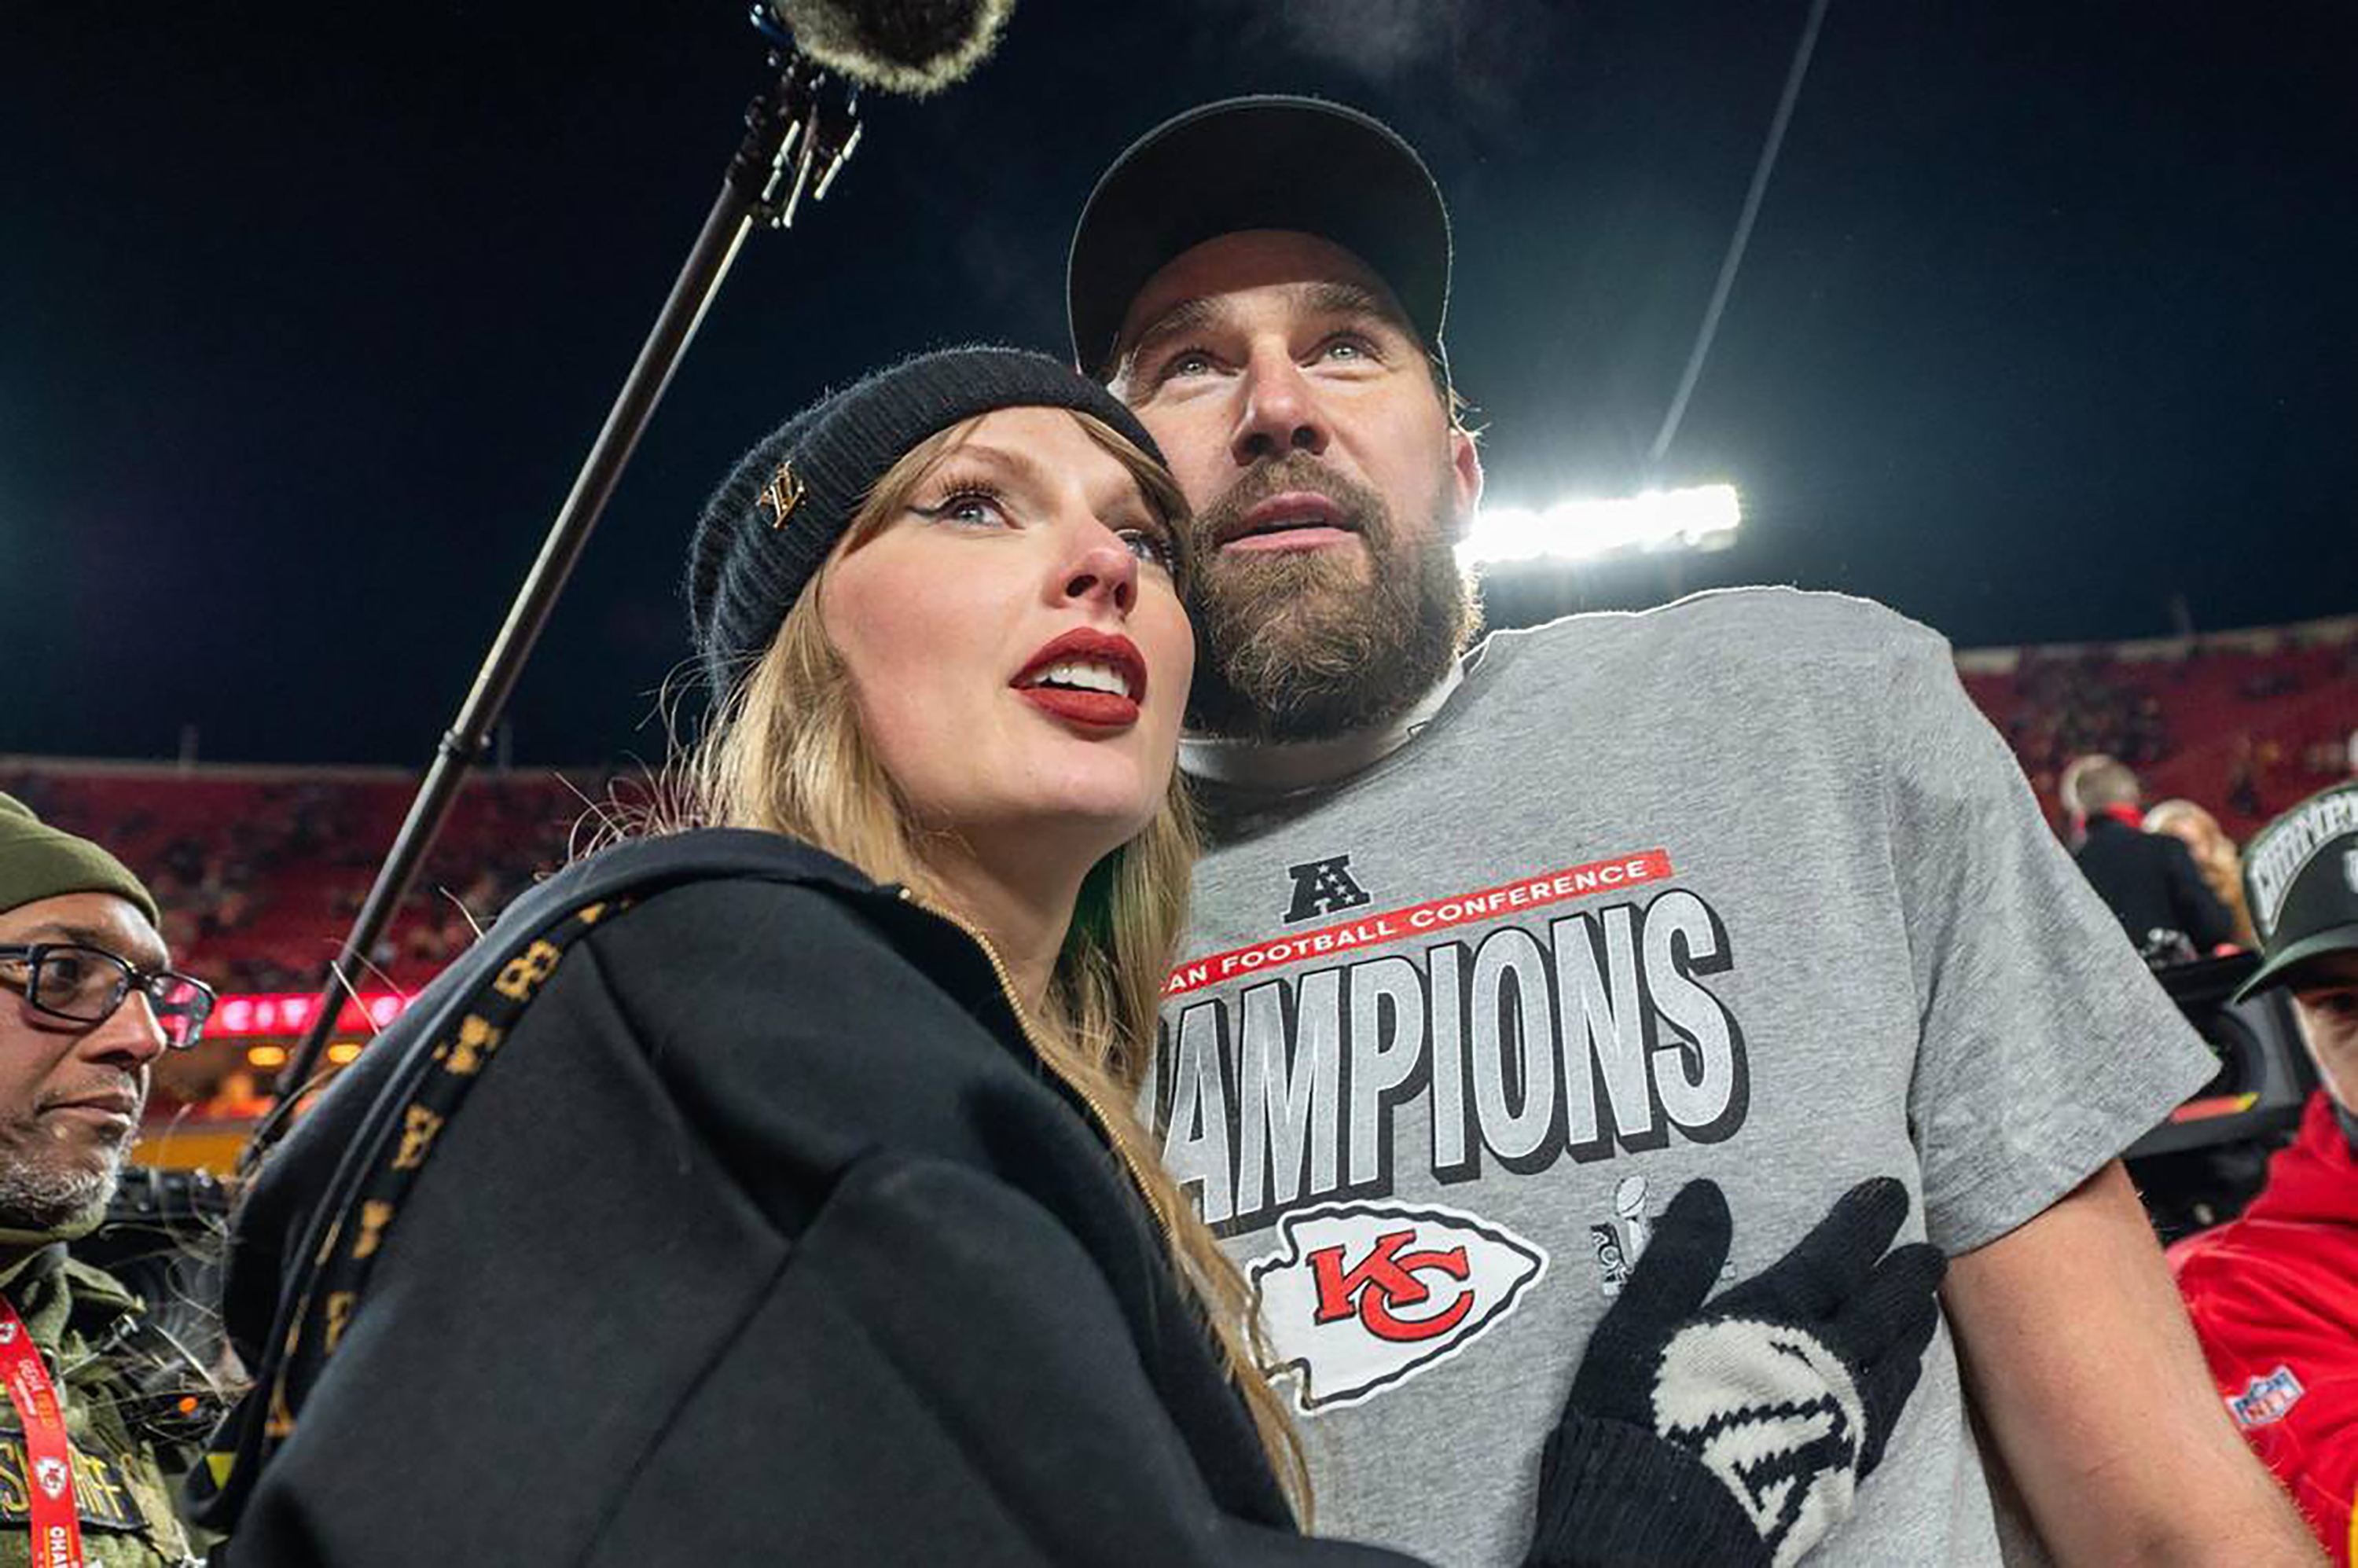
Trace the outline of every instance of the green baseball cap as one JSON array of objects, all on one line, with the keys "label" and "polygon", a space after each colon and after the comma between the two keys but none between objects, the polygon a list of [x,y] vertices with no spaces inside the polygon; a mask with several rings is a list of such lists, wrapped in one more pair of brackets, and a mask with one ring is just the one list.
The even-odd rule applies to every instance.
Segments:
[{"label": "green baseball cap", "polygon": [[159,920],[158,907],[141,881],[112,854],[93,842],[47,825],[18,799],[0,793],[0,913],[59,894],[92,892],[117,894],[135,905],[152,925]]}]

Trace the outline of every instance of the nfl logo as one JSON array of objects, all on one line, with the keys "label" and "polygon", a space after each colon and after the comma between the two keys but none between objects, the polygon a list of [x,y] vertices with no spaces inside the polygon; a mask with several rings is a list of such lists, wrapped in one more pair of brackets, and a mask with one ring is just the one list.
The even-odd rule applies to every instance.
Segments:
[{"label": "nfl logo", "polygon": [[38,1461],[35,1467],[35,1476],[43,1492],[50,1498],[55,1499],[62,1496],[67,1483],[68,1472],[65,1463],[54,1457],[44,1457]]},{"label": "nfl logo", "polygon": [[2353,847],[2345,849],[2342,860],[2342,866],[2346,883],[2353,892],[2358,892],[2358,847]]}]

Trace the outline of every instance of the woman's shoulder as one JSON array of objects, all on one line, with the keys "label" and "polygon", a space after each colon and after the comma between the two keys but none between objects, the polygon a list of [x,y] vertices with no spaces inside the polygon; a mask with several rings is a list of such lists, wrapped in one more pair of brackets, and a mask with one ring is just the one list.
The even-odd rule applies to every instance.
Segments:
[{"label": "woman's shoulder", "polygon": [[[881,883],[842,860],[786,835],[713,828],[618,846],[578,862],[531,895],[546,902],[519,925],[531,929],[593,903],[606,906],[586,939],[611,987],[626,993],[655,989],[671,1000],[691,994],[741,1000],[791,999],[794,1012],[807,1020],[872,1008],[885,999],[919,1012],[925,997],[963,1004],[996,987],[988,959],[956,925],[923,906],[897,884]],[[526,933],[521,928],[507,937],[510,947]]]},{"label": "woman's shoulder", "polygon": [[800,839],[784,834],[739,828],[708,828],[623,841],[573,862],[515,902],[509,914],[560,909],[622,896],[643,901],[677,889],[736,883],[839,894],[892,897],[897,890],[879,883],[845,860]]},{"label": "woman's shoulder", "polygon": [[600,952],[642,963],[654,959],[705,972],[742,970],[752,964],[772,977],[824,975],[829,966],[858,961],[860,954],[882,961],[898,945],[907,903],[898,886],[878,882],[839,858],[786,835],[740,829],[704,829],[616,845],[573,863],[510,909],[516,918],[507,944],[588,906],[604,909],[588,940]]}]

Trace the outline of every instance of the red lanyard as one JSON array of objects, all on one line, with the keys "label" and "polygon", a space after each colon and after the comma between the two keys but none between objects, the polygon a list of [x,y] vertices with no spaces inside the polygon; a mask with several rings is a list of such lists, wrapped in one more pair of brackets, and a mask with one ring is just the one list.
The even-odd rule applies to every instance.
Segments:
[{"label": "red lanyard", "polygon": [[26,1487],[32,1536],[31,1563],[38,1568],[85,1568],[72,1478],[70,1444],[60,1406],[38,1349],[11,1303],[0,1296],[0,1371],[25,1433]]}]

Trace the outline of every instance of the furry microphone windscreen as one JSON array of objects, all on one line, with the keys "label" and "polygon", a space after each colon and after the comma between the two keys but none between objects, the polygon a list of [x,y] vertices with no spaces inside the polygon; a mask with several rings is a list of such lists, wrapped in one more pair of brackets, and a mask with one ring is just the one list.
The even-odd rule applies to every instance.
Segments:
[{"label": "furry microphone windscreen", "polygon": [[990,53],[1015,0],[770,0],[768,5],[806,57],[853,82],[884,92],[924,98],[961,80]]}]

